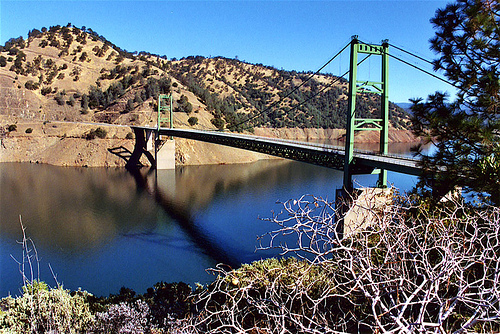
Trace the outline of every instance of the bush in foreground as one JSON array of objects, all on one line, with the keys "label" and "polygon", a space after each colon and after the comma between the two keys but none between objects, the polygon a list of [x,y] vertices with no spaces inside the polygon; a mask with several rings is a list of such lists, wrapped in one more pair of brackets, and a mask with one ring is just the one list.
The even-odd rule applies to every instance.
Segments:
[{"label": "bush in foreground", "polygon": [[500,328],[500,209],[496,207],[471,208],[461,202],[443,204],[431,210],[424,205],[415,206],[404,198],[376,213],[376,220],[341,240],[334,233],[337,214],[330,203],[316,197],[304,197],[284,203],[284,212],[270,220],[279,227],[262,238],[262,249],[280,248],[283,255],[294,255],[302,260],[265,260],[230,272],[219,268],[214,271],[219,275],[215,282],[199,296],[200,313],[194,320],[192,329],[198,333],[220,333],[263,332],[267,333],[404,332],[442,333],[447,332],[498,332]]},{"label": "bush in foreground", "polygon": [[87,292],[79,291],[71,293],[67,290],[60,287],[54,289],[50,289],[42,282],[38,282],[24,287],[24,294],[20,297],[16,298],[8,297],[1,300],[0,305],[0,332],[5,333],[45,333],[49,332],[60,333],[76,333],[85,332],[91,329],[95,321],[93,316],[90,311]]}]

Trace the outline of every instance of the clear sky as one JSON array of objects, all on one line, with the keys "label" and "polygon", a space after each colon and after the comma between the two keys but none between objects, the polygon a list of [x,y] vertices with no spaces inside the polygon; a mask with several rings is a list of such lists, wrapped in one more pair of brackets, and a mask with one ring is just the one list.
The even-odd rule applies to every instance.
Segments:
[{"label": "clear sky", "polygon": [[[129,51],[143,51],[178,58],[192,55],[234,57],[252,63],[260,63],[281,69],[303,71],[316,71],[350,41],[352,35],[358,35],[363,42],[378,44],[384,39],[395,45],[431,60],[437,57],[429,48],[429,39],[435,35],[430,21],[438,8],[443,8],[449,1],[412,0],[296,1],[89,1],[82,0],[44,1],[0,0],[0,44],[4,44],[10,38],[22,36],[27,39],[28,30],[70,23],[76,26],[90,28],[118,46]],[[409,98],[424,97],[437,90],[453,93],[452,87],[391,59],[390,64],[390,101],[407,103]],[[372,57],[363,64],[358,79],[379,81],[380,57]],[[345,52],[323,71],[341,76],[348,68],[349,53]],[[416,60],[391,47],[390,53],[429,70],[431,66]]]}]

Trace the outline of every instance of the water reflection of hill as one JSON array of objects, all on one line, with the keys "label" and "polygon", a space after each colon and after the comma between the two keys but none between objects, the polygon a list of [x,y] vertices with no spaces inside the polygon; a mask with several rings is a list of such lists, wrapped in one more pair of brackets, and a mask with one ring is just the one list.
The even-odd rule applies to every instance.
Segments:
[{"label": "water reflection of hill", "polygon": [[[118,235],[155,230],[160,226],[167,229],[173,222],[172,215],[164,211],[144,189],[138,186],[133,177],[125,169],[85,168],[61,167],[46,165],[3,163],[0,167],[0,228],[3,236],[19,239],[21,234],[18,217],[21,216],[29,234],[47,246],[75,249],[83,248],[92,249],[104,244]],[[332,170],[324,168],[313,168],[309,165],[285,160],[273,159],[247,164],[188,166],[179,167],[175,170],[157,170],[159,189],[174,207],[194,217],[197,213],[206,209],[216,200],[243,191],[254,194],[260,194],[269,189],[297,183],[332,182],[332,189],[338,186],[332,178]],[[408,144],[397,145],[391,144],[391,153],[408,153]],[[155,173],[148,173],[147,179],[150,184],[156,182]],[[362,149],[374,149],[365,145]]]},{"label": "water reflection of hill", "polygon": [[[57,167],[48,165],[5,163],[0,165],[1,177],[0,208],[0,226],[3,236],[17,239],[21,236],[19,217],[20,215],[29,235],[45,246],[69,249],[83,248],[94,249],[120,235],[157,229],[159,224],[168,225],[173,221],[142,188],[138,187],[132,176],[123,169]],[[302,168],[303,164],[293,163],[292,169],[289,161],[281,160],[264,160],[250,164],[190,166],[180,167],[175,170],[158,171],[158,184],[160,189],[179,210],[192,214],[209,206],[216,199],[225,194],[243,189],[258,194],[261,190],[307,178],[310,169]],[[154,173],[148,173],[148,182],[154,182],[155,177]]]},{"label": "water reflection of hill", "polygon": [[[286,171],[290,162],[285,160],[262,160],[254,163],[246,164],[218,165],[188,166],[178,167],[175,174],[175,192],[167,191],[174,198],[175,202],[186,207],[191,211],[197,211],[204,208],[208,205],[216,198],[228,192],[245,187],[257,190],[262,187],[271,187],[288,174]],[[162,179],[162,174],[169,171],[158,171],[159,179],[159,186],[162,190],[166,188]]]},{"label": "water reflection of hill", "polygon": [[158,210],[150,198],[142,196],[137,191],[134,181],[125,170],[97,168],[93,169],[61,167],[46,165],[7,163],[0,165],[1,176],[0,209],[0,225],[2,234],[20,238],[19,216],[21,216],[28,234],[39,242],[65,248],[91,248],[104,243],[119,233],[135,228],[137,224],[153,225],[156,219],[146,219],[157,215]]}]

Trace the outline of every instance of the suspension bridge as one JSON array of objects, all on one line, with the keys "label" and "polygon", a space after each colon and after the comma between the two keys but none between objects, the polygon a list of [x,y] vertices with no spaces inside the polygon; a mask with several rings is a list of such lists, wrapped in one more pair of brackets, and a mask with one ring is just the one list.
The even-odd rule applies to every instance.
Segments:
[{"label": "suspension bridge", "polygon": [[[419,175],[423,172],[417,160],[406,157],[389,156],[388,147],[389,115],[388,83],[389,67],[389,43],[385,39],[381,45],[363,43],[354,35],[351,41],[328,62],[316,72],[312,74],[300,85],[283,97],[283,99],[296,91],[346,49],[350,46],[350,69],[339,78],[349,75],[348,94],[348,105],[345,147],[342,147],[264,137],[235,133],[173,128],[172,95],[160,95],[158,103],[158,121],[156,127],[149,127],[133,126],[136,142],[134,150],[127,164],[127,168],[136,168],[142,155],[146,154],[154,167],[158,159],[147,151],[147,143],[149,139],[153,139],[155,143],[155,156],[161,148],[160,136],[184,138],[248,150],[336,169],[344,172],[344,187],[348,192],[353,190],[352,176],[358,174],[379,174],[377,187],[387,187],[387,170],[412,175]],[[359,118],[356,114],[356,96],[359,91],[368,91],[381,95],[380,118]],[[378,152],[359,152],[354,149],[354,133],[360,131],[378,131],[380,135],[380,148]],[[380,81],[357,80],[358,66],[371,56],[381,56],[381,68]],[[280,101],[276,101],[264,110],[249,117],[241,123],[250,121],[261,114],[269,112],[278,105]],[[322,93],[323,89],[316,94],[306,99],[304,103]],[[365,55],[364,59],[358,61],[359,55]],[[443,80],[431,73],[421,70],[429,74]],[[168,126],[161,127],[161,123]],[[406,62],[394,56],[398,60]]]}]

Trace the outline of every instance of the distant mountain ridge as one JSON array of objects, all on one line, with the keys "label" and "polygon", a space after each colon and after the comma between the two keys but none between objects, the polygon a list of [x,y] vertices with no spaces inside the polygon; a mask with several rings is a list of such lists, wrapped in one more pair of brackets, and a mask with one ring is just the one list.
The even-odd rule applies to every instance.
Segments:
[{"label": "distant mountain ridge", "polygon": [[[227,128],[234,131],[251,130],[256,127],[293,128],[321,128],[326,129],[345,128],[347,105],[347,81],[332,75],[279,70],[262,64],[250,64],[239,60],[220,57],[208,58],[200,56],[191,56],[175,60],[145,52],[133,53],[123,50],[90,29],[69,25],[30,30],[26,40],[21,37],[10,40],[0,47],[0,113],[31,119],[105,122],[121,124],[147,125],[156,123],[157,98],[159,94],[172,94],[175,114],[175,126],[215,129]],[[362,93],[357,98],[358,113],[363,117],[377,117],[380,96],[372,93]],[[407,113],[395,104],[390,103],[390,118],[392,127],[399,129],[409,129],[409,118]]]},{"label": "distant mountain ridge", "polygon": [[413,103],[409,102],[398,102],[400,103],[395,103],[395,104],[403,109],[408,112],[411,111],[411,106],[412,108]]}]

